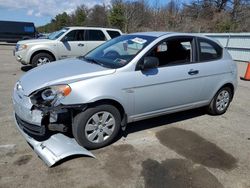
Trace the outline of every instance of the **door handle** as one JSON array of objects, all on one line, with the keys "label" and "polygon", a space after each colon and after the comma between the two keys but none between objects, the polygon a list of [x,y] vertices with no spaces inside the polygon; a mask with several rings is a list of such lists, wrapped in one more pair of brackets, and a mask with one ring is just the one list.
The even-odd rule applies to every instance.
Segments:
[{"label": "door handle", "polygon": [[85,45],[81,43],[78,44],[79,47],[83,47]]},{"label": "door handle", "polygon": [[188,73],[190,75],[195,75],[199,73],[199,70],[195,70],[191,69]]}]

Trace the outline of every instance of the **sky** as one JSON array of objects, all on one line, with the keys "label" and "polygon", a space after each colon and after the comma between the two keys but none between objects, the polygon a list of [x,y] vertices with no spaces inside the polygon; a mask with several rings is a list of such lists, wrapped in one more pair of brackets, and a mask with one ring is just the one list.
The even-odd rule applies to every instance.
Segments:
[{"label": "sky", "polygon": [[[52,18],[53,18],[58,14],[64,12],[70,13],[74,11],[76,7],[83,4],[88,7],[92,7],[97,4],[103,4],[109,5],[112,0],[0,0],[0,20],[15,21],[19,21],[34,22],[36,26],[40,26],[50,22]],[[161,5],[167,2],[167,0],[159,0]],[[149,0],[150,4],[155,4],[155,0]]]}]

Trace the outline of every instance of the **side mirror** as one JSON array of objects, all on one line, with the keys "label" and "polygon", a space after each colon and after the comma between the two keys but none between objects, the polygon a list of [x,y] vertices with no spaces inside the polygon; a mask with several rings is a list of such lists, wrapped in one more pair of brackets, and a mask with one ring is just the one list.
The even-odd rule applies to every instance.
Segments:
[{"label": "side mirror", "polygon": [[147,56],[149,57],[144,57],[144,59],[143,63],[140,67],[141,70],[153,69],[158,67],[159,65],[159,59],[157,57]]},{"label": "side mirror", "polygon": [[61,40],[61,42],[67,42],[68,41],[68,37],[66,36],[64,36]]}]

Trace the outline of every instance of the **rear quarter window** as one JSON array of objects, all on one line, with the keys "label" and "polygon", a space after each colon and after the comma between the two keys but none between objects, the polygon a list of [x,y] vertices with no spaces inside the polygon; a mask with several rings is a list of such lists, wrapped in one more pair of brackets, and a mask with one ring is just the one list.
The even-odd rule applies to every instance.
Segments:
[{"label": "rear quarter window", "polygon": [[118,31],[107,30],[107,32],[112,39],[121,35]]},{"label": "rear quarter window", "polygon": [[216,43],[212,41],[205,39],[200,38],[198,39],[199,53],[199,60],[202,61],[210,61],[220,59],[222,56],[223,48],[222,48]]}]

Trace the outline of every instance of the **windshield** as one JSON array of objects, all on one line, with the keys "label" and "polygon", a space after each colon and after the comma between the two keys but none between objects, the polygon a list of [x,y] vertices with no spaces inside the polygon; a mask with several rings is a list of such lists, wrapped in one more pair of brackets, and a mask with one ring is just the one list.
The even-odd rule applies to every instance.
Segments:
[{"label": "windshield", "polygon": [[124,66],[127,64],[142,50],[156,38],[157,37],[138,35],[124,35],[119,37],[118,37],[111,40],[98,47],[97,48],[90,52],[85,56],[79,58],[84,58],[85,60],[100,64],[102,66],[104,66],[110,68],[119,68]]},{"label": "windshield", "polygon": [[48,36],[48,39],[53,40],[57,39],[58,38],[62,35],[68,30],[70,29],[68,28],[64,28],[58,31],[56,31],[52,33]]}]

